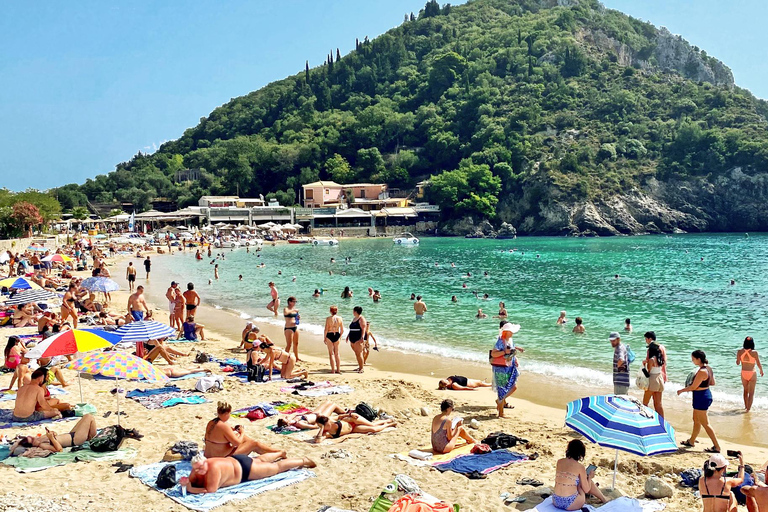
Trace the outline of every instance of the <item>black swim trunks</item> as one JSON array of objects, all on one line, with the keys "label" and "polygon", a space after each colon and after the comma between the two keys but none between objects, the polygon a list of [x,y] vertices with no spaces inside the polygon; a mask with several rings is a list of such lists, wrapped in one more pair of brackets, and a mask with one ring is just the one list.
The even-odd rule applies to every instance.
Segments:
[{"label": "black swim trunks", "polygon": [[188,311],[192,311],[196,309],[197,305],[191,304],[186,304],[186,310]]},{"label": "black swim trunks", "polygon": [[249,477],[253,461],[251,457],[247,455],[231,455],[230,457],[236,460],[240,464],[242,472],[241,483],[247,482]]},{"label": "black swim trunks", "polygon": [[134,274],[129,274],[128,277],[128,281],[131,282],[135,282],[136,278],[136,275]]}]

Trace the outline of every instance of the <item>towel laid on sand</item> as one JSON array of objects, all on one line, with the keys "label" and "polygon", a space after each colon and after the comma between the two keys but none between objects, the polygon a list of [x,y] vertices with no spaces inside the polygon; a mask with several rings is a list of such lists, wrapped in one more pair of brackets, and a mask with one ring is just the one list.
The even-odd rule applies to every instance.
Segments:
[{"label": "towel laid on sand", "polygon": [[432,466],[450,461],[460,456],[470,454],[473,445],[466,443],[457,447],[449,453],[445,454],[437,453],[432,450],[431,446],[422,447],[415,451],[432,454],[430,460],[420,460],[411,456],[413,450],[391,455],[395,458],[406,462],[414,466],[421,467]]},{"label": "towel laid on sand", "polygon": [[[585,509],[594,512],[656,512],[666,509],[666,504],[654,501],[632,499],[627,497],[621,497],[608,503],[597,508],[590,505],[585,505]],[[536,512],[561,512],[561,509],[556,509],[552,503],[552,498],[550,497],[533,509]]]},{"label": "towel laid on sand", "polygon": [[[1,393],[0,394],[0,402],[7,401],[14,401],[16,398],[16,391],[6,391]],[[58,396],[62,395],[67,394],[66,390],[60,387],[54,386],[49,386],[48,389],[51,396]]]},{"label": "towel laid on sand", "polygon": [[238,418],[242,417],[246,417],[250,411],[259,409],[263,411],[265,417],[277,415],[278,411],[269,403],[259,403],[259,404],[236,410],[231,415]]},{"label": "towel laid on sand", "polygon": [[440,471],[453,471],[461,474],[468,475],[476,472],[482,474],[488,474],[512,464],[518,462],[529,459],[526,455],[505,449],[501,449],[489,453],[481,454],[468,454],[457,457],[450,461],[433,465]]},{"label": "towel laid on sand", "polygon": [[197,379],[208,376],[209,374],[205,372],[196,372],[198,373],[194,373],[179,377],[173,378],[169,378],[167,381],[172,382],[190,379]]},{"label": "towel laid on sand", "polygon": [[95,452],[88,449],[79,450],[74,452],[67,449],[61,452],[52,454],[47,457],[9,457],[1,462],[5,465],[15,467],[16,471],[22,473],[27,473],[40,471],[54,467],[69,464],[74,462],[91,461],[127,460],[135,457],[137,450],[131,446],[117,451],[111,452]]},{"label": "towel laid on sand", "polygon": [[125,396],[139,403],[148,409],[153,410],[170,407],[181,404],[189,404],[193,405],[198,404],[208,403],[208,399],[194,391],[186,390],[180,390],[176,385],[162,388],[145,390],[133,390]]},{"label": "towel laid on sand", "polygon": [[[189,494],[182,496],[179,484],[168,490],[160,490],[155,484],[158,474],[168,463],[162,462],[143,466],[131,468],[129,473],[131,477],[139,478],[142,483],[164,494],[173,500],[192,510],[204,512],[223,505],[233,500],[242,500],[264,492],[281,488],[297,483],[315,476],[313,472],[305,469],[288,471],[271,477],[259,480],[246,482],[235,486],[225,487],[214,493],[202,494]],[[182,461],[175,463],[177,480],[184,476],[188,476],[191,470],[191,466],[189,462]]]},{"label": "towel laid on sand", "polygon": [[19,428],[60,421],[78,420],[79,418],[75,417],[67,418],[63,418],[56,420],[48,419],[35,422],[13,422],[12,416],[14,411],[6,409],[0,409],[0,429],[15,428]]}]

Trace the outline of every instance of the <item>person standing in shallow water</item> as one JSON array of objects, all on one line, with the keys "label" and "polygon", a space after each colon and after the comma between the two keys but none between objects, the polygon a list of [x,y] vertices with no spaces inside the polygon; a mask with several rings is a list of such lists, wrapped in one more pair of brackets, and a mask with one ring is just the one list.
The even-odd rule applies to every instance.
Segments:
[{"label": "person standing in shallow water", "polygon": [[754,340],[751,336],[747,336],[744,341],[743,348],[738,351],[736,364],[741,366],[741,378],[744,391],[743,396],[746,412],[750,411],[754,400],[757,377],[756,367],[759,369],[760,377],[764,376],[763,370],[759,356],[755,348]]},{"label": "person standing in shallow water", "polygon": [[489,356],[493,374],[493,385],[497,392],[496,404],[498,416],[503,419],[507,399],[517,390],[516,382],[519,376],[518,363],[516,357],[517,350],[523,354],[524,348],[515,345],[512,339],[514,333],[518,332],[520,328],[519,324],[504,323],[501,327],[500,333],[494,348],[490,351]]},{"label": "person standing in shallow water", "polygon": [[614,349],[613,366],[613,372],[614,394],[619,395],[627,395],[630,383],[629,376],[629,369],[628,352],[625,345],[621,341],[620,336],[618,332],[612,332],[609,336],[609,341]]}]

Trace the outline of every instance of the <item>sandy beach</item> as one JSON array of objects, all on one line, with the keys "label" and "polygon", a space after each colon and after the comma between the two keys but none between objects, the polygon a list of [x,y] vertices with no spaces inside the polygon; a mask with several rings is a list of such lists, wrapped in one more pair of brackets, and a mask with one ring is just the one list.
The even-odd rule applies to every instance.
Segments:
[{"label": "sandy beach", "polygon": [[[487,369],[440,358],[389,351],[374,352],[364,374],[351,373],[354,357],[348,345],[341,345],[343,375],[330,375],[326,349],[319,338],[302,331],[300,350],[311,380],[351,386],[354,392],[329,397],[344,407],[353,407],[362,400],[386,411],[399,421],[396,429],[375,435],[342,439],[340,443],[314,445],[303,440],[300,434],[280,436],[265,428],[276,423],[275,417],[253,422],[238,419],[250,436],[286,450],[292,456],[311,457],[318,462],[314,478],[240,502],[233,501],[219,509],[225,511],[247,508],[315,512],[324,505],[365,512],[384,486],[398,473],[408,474],[427,492],[470,511],[529,510],[542,501],[532,487],[515,484],[522,477],[538,478],[547,486],[553,486],[556,460],[561,457],[568,441],[580,436],[563,425],[565,401],[585,394],[583,390],[553,390],[544,378],[523,374],[507,418],[495,418],[494,391],[452,392],[436,391],[437,377],[459,372],[470,377],[487,378]],[[25,475],[0,465],[0,476],[21,499],[26,495],[60,497],[74,510],[106,511],[120,508],[154,510],[187,510],[123,472],[117,475],[111,461],[80,462]],[[459,474],[409,465],[391,455],[429,445],[430,422],[447,396],[456,401],[456,413],[468,420],[477,419],[480,427],[470,431],[477,440],[499,430],[527,439],[530,443],[515,449],[528,455],[539,454],[536,460],[521,462],[491,474],[484,480],[469,480]],[[215,416],[216,401],[228,401],[236,410],[260,402],[291,399],[310,409],[327,399],[292,396],[280,391],[280,383],[246,384],[228,377],[223,391],[206,395],[211,403],[151,410],[121,396],[122,424],[139,430],[145,437],[140,441],[125,441],[138,452],[129,462],[137,466],[158,462],[174,442],[182,440],[202,441],[205,423]],[[701,467],[706,457],[701,451],[708,441],[702,437],[695,451],[645,458],[620,453],[617,488],[629,497],[643,497],[646,477],[658,475],[676,488],[673,498],[663,499],[670,511],[698,511],[702,504],[690,489],[679,487],[679,471]],[[196,320],[206,325],[206,342],[173,345],[176,349],[203,351],[218,357],[244,359],[237,347],[244,321],[227,312],[202,306]],[[84,400],[96,406],[98,426],[114,424],[115,397],[109,393],[115,382],[83,379]],[[723,448],[743,450],[745,462],[758,469],[768,458],[765,441],[740,444],[722,428]],[[587,443],[587,461],[598,466],[597,480],[603,488],[610,486],[615,452]],[[140,273],[138,284],[144,284],[158,320],[167,321],[167,310],[162,299],[168,284],[162,275],[153,274],[148,284]],[[678,429],[678,442],[688,437],[691,411],[676,406],[668,418]],[[76,403],[79,399],[75,373],[64,371],[70,385],[62,400]],[[281,347],[284,340],[281,328],[265,324],[261,329]],[[111,262],[112,275],[123,285],[125,261],[118,259]],[[526,502],[504,506],[500,493],[526,497]],[[121,311],[127,299],[127,292],[113,293],[113,308]],[[121,381],[126,390],[160,386]],[[333,458],[330,450],[348,451],[352,458]],[[181,389],[193,389],[194,379],[175,382]],[[191,357],[178,360],[181,368],[196,367]],[[72,426],[66,422],[54,424],[52,429],[62,433]],[[44,432],[43,426],[23,428],[25,435]],[[218,363],[209,363],[202,366],[220,374]],[[0,376],[0,387],[7,387],[10,375]],[[5,329],[3,335],[32,331]],[[10,429],[1,433],[11,436],[23,431]],[[427,408],[429,415],[421,416],[421,408]],[[102,417],[107,411],[113,411],[108,419]],[[1,406],[10,409],[12,401]]]}]

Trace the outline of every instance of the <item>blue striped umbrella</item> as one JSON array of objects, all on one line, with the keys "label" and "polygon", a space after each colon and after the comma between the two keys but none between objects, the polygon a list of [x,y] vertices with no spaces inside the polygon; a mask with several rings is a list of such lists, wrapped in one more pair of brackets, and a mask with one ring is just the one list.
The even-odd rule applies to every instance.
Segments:
[{"label": "blue striped umbrella", "polygon": [[88,277],[81,284],[82,288],[94,292],[98,292],[107,293],[120,290],[120,285],[108,277]]},{"label": "blue striped umbrella", "polygon": [[567,404],[566,425],[583,435],[589,440],[602,446],[616,449],[616,462],[614,470],[614,489],[619,450],[643,456],[677,452],[674,428],[653,410],[626,396],[621,395],[604,395],[587,397],[575,400]]},{"label": "blue striped umbrella", "polygon": [[49,301],[60,298],[59,295],[43,289],[27,289],[20,292],[5,301],[6,306],[18,305],[32,303],[37,303]]},{"label": "blue striped umbrella", "polygon": [[169,326],[160,322],[154,321],[141,321],[129,323],[117,329],[114,333],[121,336],[123,342],[141,342],[166,338],[177,335],[177,331]]}]

